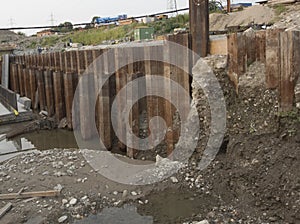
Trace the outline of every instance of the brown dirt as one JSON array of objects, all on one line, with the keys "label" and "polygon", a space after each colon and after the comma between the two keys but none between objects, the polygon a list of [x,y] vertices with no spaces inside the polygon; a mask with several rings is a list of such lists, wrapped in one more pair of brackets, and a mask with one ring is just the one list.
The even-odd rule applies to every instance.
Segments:
[{"label": "brown dirt", "polygon": [[257,24],[267,24],[272,21],[275,17],[275,14],[273,9],[267,6],[256,5],[245,9],[241,11],[227,14],[223,14],[217,13],[210,14],[210,30],[214,31],[219,30],[224,30],[227,28],[225,27],[234,26],[246,26],[252,23]]},{"label": "brown dirt", "polygon": [[[203,181],[202,185],[211,186],[209,190],[218,197],[223,200],[224,204],[233,206],[238,214],[235,218],[239,218],[245,223],[300,223],[300,178],[299,174],[300,164],[300,110],[283,114],[278,113],[278,105],[277,92],[266,89],[264,83],[264,65],[256,62],[248,68],[247,73],[240,78],[239,95],[235,93],[224,71],[215,69],[215,73],[223,89],[226,100],[227,110],[227,134],[225,146],[211,166],[203,172],[192,170],[188,171],[195,179],[200,176]],[[207,115],[208,120],[203,123],[209,123],[209,117],[202,101],[197,105],[201,115]],[[197,152],[202,151],[208,136],[203,135]],[[207,60],[213,66],[219,59],[217,55]],[[218,223],[215,215],[212,219],[208,214],[206,218],[213,223]],[[193,160],[196,165],[200,154],[198,153]]]}]

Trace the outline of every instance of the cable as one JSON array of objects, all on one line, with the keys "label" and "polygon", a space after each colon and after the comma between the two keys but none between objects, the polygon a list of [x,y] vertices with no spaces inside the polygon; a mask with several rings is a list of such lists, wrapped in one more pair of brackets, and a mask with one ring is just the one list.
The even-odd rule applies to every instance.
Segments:
[{"label": "cable", "polygon": [[[39,29],[53,29],[57,28],[68,27],[68,26],[61,25],[59,26],[42,26],[24,27],[18,27],[4,28],[0,28],[0,31],[15,30],[22,30]],[[163,14],[169,14],[177,12],[186,11],[190,9],[188,8],[185,8],[181,9],[175,10],[163,12],[147,15],[140,16],[127,18],[130,19],[138,19],[146,17],[151,17]],[[75,27],[82,26],[93,25],[96,23],[80,23],[78,24],[74,24],[71,26]],[[125,20],[124,18],[123,20]],[[120,21],[122,21],[121,19]]]}]

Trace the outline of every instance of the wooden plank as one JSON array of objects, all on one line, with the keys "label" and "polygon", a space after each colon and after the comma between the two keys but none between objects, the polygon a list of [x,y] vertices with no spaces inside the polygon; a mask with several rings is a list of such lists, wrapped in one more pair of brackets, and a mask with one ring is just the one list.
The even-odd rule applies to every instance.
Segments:
[{"label": "wooden plank", "polygon": [[110,80],[112,79],[108,79],[106,78],[114,74],[115,69],[115,65],[114,61],[115,57],[115,51],[114,49],[110,49],[107,53],[108,53],[104,59],[104,73],[102,77],[103,78],[101,82],[102,84],[104,79],[107,79],[102,88],[102,96],[100,101],[102,106],[102,112],[104,117],[103,121],[104,129],[104,143],[107,149],[111,149],[112,145],[112,135],[111,114],[111,108],[110,87]]},{"label": "wooden plank", "polygon": [[55,54],[56,53],[53,52],[49,53],[49,69],[53,71],[57,70],[56,69]]},{"label": "wooden plank", "polygon": [[30,81],[29,72],[28,68],[24,68],[23,71],[24,80],[25,92],[25,96],[29,98],[30,98],[31,94],[30,89]]},{"label": "wooden plank", "polygon": [[97,65],[100,66],[100,67],[98,71],[98,75],[97,79],[98,83],[98,88],[97,86],[98,92],[97,108],[98,122],[97,126],[98,128],[99,136],[101,140],[105,147],[107,147],[107,141],[105,133],[106,132],[105,119],[107,119],[107,117],[105,113],[104,114],[104,109],[105,105],[109,105],[104,103],[108,100],[103,99],[108,96],[103,95],[107,93],[107,92],[108,91],[104,92],[104,88],[108,89],[107,88],[107,84],[105,88],[104,85],[104,81],[108,71],[104,68],[108,66],[104,64],[109,63],[107,62],[107,58],[106,54],[107,50],[105,50],[102,57],[101,64]]},{"label": "wooden plank", "polygon": [[[131,89],[128,85],[126,91],[126,93],[127,105],[131,105],[131,111],[129,115],[129,123],[131,130],[126,130],[126,134],[127,134],[126,138],[127,146],[127,156],[131,158],[134,158],[136,153],[136,149],[139,149],[139,142],[134,141],[134,136],[138,137],[139,133],[139,110],[138,103],[134,104],[133,103],[133,99],[136,94],[138,94],[138,86],[134,85],[133,84]],[[126,57],[128,57],[127,74],[127,84],[137,78],[137,75],[134,70],[134,64],[136,63],[131,63],[129,62],[134,60],[134,55],[133,55],[136,49],[137,48],[127,48],[128,51]],[[131,148],[129,144],[133,146]]]},{"label": "wooden plank", "polygon": [[48,116],[51,117],[54,115],[54,110],[55,106],[54,101],[54,95],[53,82],[52,71],[48,70],[45,70],[44,73],[45,88],[46,100],[46,104],[47,108]]},{"label": "wooden plank", "polygon": [[256,32],[256,41],[257,57],[257,61],[264,63],[266,62],[266,31],[260,31]]},{"label": "wooden plank", "polygon": [[64,55],[64,60],[63,64],[64,68],[63,68],[66,73],[69,73],[74,71],[73,67],[74,68],[75,68],[73,64],[72,65],[73,61],[72,55],[76,53],[74,51],[70,51],[68,52],[64,52],[63,57]]},{"label": "wooden plank", "polygon": [[280,78],[280,33],[283,31],[279,29],[270,29],[266,31],[266,87],[270,89],[274,89],[278,87],[279,86]]},{"label": "wooden plank", "polygon": [[23,65],[19,64],[18,67],[18,73],[19,87],[20,91],[19,92],[20,96],[24,96],[25,92],[25,90],[23,78]]},{"label": "wooden plank", "polygon": [[[178,43],[183,46],[186,47],[184,51],[179,54],[178,63],[179,68],[180,66],[179,73],[179,83],[186,93],[187,94],[183,96],[179,95],[179,102],[182,102],[181,106],[182,105],[184,109],[181,119],[184,121],[186,120],[189,112],[190,106],[190,79],[189,72],[190,68],[189,41],[189,35],[187,34],[183,34],[179,35]],[[227,44],[227,39],[226,42]]]},{"label": "wooden plank", "polygon": [[[153,61],[152,73],[151,75],[159,76],[163,77],[164,73],[164,71],[163,54],[164,54],[162,46],[154,46],[151,53],[153,54],[152,58],[155,58],[156,61]],[[155,109],[154,114],[156,116],[160,117],[164,120],[165,120],[165,116],[164,107],[165,100],[164,98],[157,95],[158,96],[154,96]],[[155,141],[158,145],[158,143],[164,143],[159,141],[163,136],[164,133],[162,132],[163,128],[162,123],[159,123],[156,128],[156,130],[154,134],[155,136]],[[161,84],[156,82],[155,85],[152,86],[153,90],[158,93],[164,94],[163,88],[158,87]]]},{"label": "wooden plank", "polygon": [[280,86],[279,90],[280,94],[280,109],[283,111],[288,111],[292,109],[294,105],[294,89],[299,76],[300,70],[299,63],[300,65],[300,51],[299,47],[300,43],[300,31],[287,31],[280,33],[280,42],[281,64],[281,69]]},{"label": "wooden plank", "polygon": [[14,92],[19,92],[19,84],[17,76],[18,76],[17,71],[17,66],[16,64],[12,64],[11,73],[12,82],[11,83],[11,87]]},{"label": "wooden plank", "polygon": [[28,55],[28,66],[26,66],[30,69],[34,68],[33,67],[33,55]]},{"label": "wooden plank", "polygon": [[[90,116],[92,108],[90,103],[94,98],[93,93],[94,95],[93,82],[93,75],[89,74],[83,73],[85,74],[80,74],[81,79],[79,83],[79,87],[80,113],[80,123],[81,135],[85,141],[92,138],[91,125],[91,121]],[[84,51],[82,55],[80,55],[80,58],[83,57],[84,67],[86,67],[87,68],[90,63],[91,58],[92,56],[91,51]],[[87,71],[87,73],[91,72]],[[87,77],[83,76],[88,76],[88,79]]]},{"label": "wooden plank", "polygon": [[[167,154],[169,155],[173,152],[174,148],[173,133],[173,123],[172,106],[171,102],[167,101],[165,101],[164,107],[165,113],[165,120],[167,127],[167,131],[165,141],[166,139],[167,147]],[[171,82],[170,84],[171,77],[171,73],[170,64],[168,63],[164,63],[164,77],[167,79],[165,83],[165,91],[164,96],[165,94],[165,99],[170,99],[171,97]],[[165,58],[164,61],[167,61],[170,56],[169,53],[169,48],[166,44],[164,47],[164,53],[165,51],[164,58]]]},{"label": "wooden plank", "polygon": [[[125,87],[127,82],[127,78],[126,74],[128,69],[125,65],[125,67],[121,67],[122,64],[125,64],[125,58],[123,55],[125,52],[124,48],[116,48],[115,50],[115,54],[116,78],[116,95],[118,95],[119,91],[124,87]],[[123,141],[126,141],[126,126],[122,119],[122,110],[123,112],[125,106],[124,102],[118,101],[118,105],[117,116],[118,122],[117,120],[119,134]],[[118,143],[118,147],[123,151],[126,147],[126,142],[121,142],[119,139]],[[126,97],[128,96],[123,96]]]},{"label": "wooden plank", "polygon": [[94,81],[95,97],[96,102],[95,111],[95,116],[96,126],[99,134],[99,103],[98,99],[99,85],[99,73],[102,66],[101,67],[101,62],[99,58],[99,57],[103,52],[103,50],[93,50],[92,54],[93,58],[93,67]]},{"label": "wooden plank", "polygon": [[63,73],[59,71],[55,71],[57,72],[53,72],[53,83],[54,93],[55,111],[55,115],[57,120],[59,121],[66,116],[66,109],[64,94],[64,86]]},{"label": "wooden plank", "polygon": [[[145,70],[146,86],[147,104],[147,111],[148,129],[148,133],[149,145],[153,145],[154,141],[154,134],[153,136],[150,129],[150,125],[149,125],[151,120],[154,116],[154,101],[155,101],[153,96],[151,95],[152,81],[152,61],[148,60],[146,60],[145,63]],[[150,59],[151,57],[151,47],[147,46],[144,49],[145,59]]]},{"label": "wooden plank", "polygon": [[53,57],[54,62],[52,63],[54,63],[53,68],[54,66],[54,71],[56,72],[61,71],[61,66],[60,62],[61,64],[60,55],[61,55],[60,52],[54,52],[53,56],[54,58]]},{"label": "wooden plank", "polygon": [[46,54],[42,54],[43,60],[43,68],[48,70],[49,68],[50,70],[50,63],[49,58],[50,60],[49,55],[51,54],[47,53],[44,53]]},{"label": "wooden plank", "polygon": [[211,39],[209,43],[209,54],[212,55],[226,55],[228,54],[227,45],[227,38],[225,37],[223,38]]},{"label": "wooden plank", "polygon": [[82,74],[86,68],[85,57],[85,51],[76,51],[75,54],[76,54],[76,58],[77,62],[73,62],[74,58],[72,55],[72,68],[75,68],[77,70],[78,74]]},{"label": "wooden plank", "polygon": [[[68,127],[70,129],[74,128],[73,127],[72,120],[72,106],[74,95],[74,83],[73,78],[74,80],[74,74],[69,72],[66,73],[65,72],[63,76],[64,80],[64,92],[65,98],[66,112]],[[80,109],[75,107],[75,110],[79,110]]]},{"label": "wooden plank", "polygon": [[[70,70],[73,71],[74,75],[73,73],[73,92],[75,93],[77,86],[79,82],[80,78],[84,71],[83,66],[85,63],[84,58],[83,51],[79,51],[78,50],[74,51],[71,51],[70,54]],[[73,111],[72,117],[73,121],[73,129],[81,130],[80,121],[81,112],[80,109],[80,96],[79,99],[76,101],[72,103],[74,103],[73,108],[77,108]]]},{"label": "wooden plank", "polygon": [[37,55],[35,55],[37,54],[33,55],[32,63],[34,64],[32,64],[33,68],[37,68]]},{"label": "wooden plank", "polygon": [[246,61],[247,67],[256,61],[257,52],[256,54],[257,48],[256,50],[256,45],[254,44],[256,40],[256,36],[255,31],[251,29],[252,30],[248,30],[243,33],[245,43],[246,47]]},{"label": "wooden plank", "polygon": [[38,68],[42,70],[44,69],[44,61],[45,59],[43,54],[39,54],[38,57]]},{"label": "wooden plank", "polygon": [[38,69],[39,70],[36,70],[37,81],[38,85],[38,92],[39,102],[40,110],[45,110],[46,108],[46,97],[45,88],[44,75],[42,70]]},{"label": "wooden plank", "polygon": [[10,203],[6,204],[3,208],[0,209],[0,219],[8,212],[10,211],[12,207],[12,203]]},{"label": "wooden plank", "polygon": [[30,98],[32,102],[32,107],[33,109],[35,104],[36,106],[36,98],[37,86],[36,77],[36,73],[34,69],[30,69],[29,71],[29,75],[30,89]]},{"label": "wooden plank", "polygon": [[14,90],[14,84],[13,69],[13,65],[14,65],[12,61],[11,62],[12,58],[10,57],[9,72],[9,84],[8,88],[12,90]]},{"label": "wooden plank", "polygon": [[238,70],[238,55],[237,38],[237,33],[233,33],[233,34],[228,35],[228,43],[227,41],[228,47],[228,75],[233,84],[235,88],[236,92],[238,92],[239,79]]},{"label": "wooden plank", "polygon": [[[71,129],[75,129],[79,128],[80,122],[80,112],[79,99],[75,102],[73,102],[74,96],[78,83],[79,75],[77,63],[78,63],[77,56],[77,52],[75,51],[68,51],[70,52],[65,52],[63,56],[64,58],[63,62],[62,63],[64,72],[64,84],[65,94],[66,110],[66,114],[68,122],[68,128]],[[75,103],[74,107],[73,107],[73,103]],[[71,110],[74,108],[74,111]],[[66,95],[67,92],[67,97]]]},{"label": "wooden plank", "polygon": [[[203,57],[207,56],[209,49],[209,5],[208,0],[201,1],[199,0],[189,0],[189,4],[190,24],[190,31],[192,38],[192,50],[197,54],[202,57]],[[193,62],[196,63],[196,61]]]},{"label": "wooden plank", "polygon": [[[171,115],[173,126],[172,132],[173,136],[173,146],[178,141],[179,137],[178,138],[179,132],[179,128],[178,124],[175,123],[176,120],[174,119],[176,112],[177,114],[177,109],[176,104],[177,106],[180,102],[180,98],[178,90],[178,85],[180,85],[180,71],[181,73],[179,66],[181,62],[180,56],[183,52],[178,52],[178,49],[174,48],[176,49],[171,48],[170,51],[171,58],[171,62],[175,64],[171,66],[171,80],[175,82],[176,84],[175,86],[171,84],[171,99],[173,104],[172,107]],[[174,42],[178,43],[179,42],[178,37],[177,35],[172,38],[174,38]]]},{"label": "wooden plank", "polygon": [[[154,49],[156,56],[157,59],[156,64],[156,70],[155,75],[163,77],[164,73],[163,52],[163,47],[161,46],[155,46]],[[163,118],[164,118],[164,102],[165,100],[161,97],[156,97],[158,98],[157,101],[158,105],[157,109],[158,115],[159,116]],[[161,91],[160,89],[157,90]]]},{"label": "wooden plank", "polygon": [[56,190],[49,190],[51,191],[47,191],[29,192],[25,192],[20,194],[16,193],[4,194],[0,194],[0,200],[8,200],[23,199],[35,197],[56,197],[60,195],[61,193],[60,191]]},{"label": "wooden plank", "polygon": [[65,56],[66,52],[59,52],[59,70],[63,72],[64,73],[66,73],[67,72],[65,68]]},{"label": "wooden plank", "polygon": [[244,35],[240,34],[238,34],[237,37],[237,65],[238,69],[237,72],[238,76],[241,76],[246,72],[247,68],[247,58],[246,43],[246,39]]}]

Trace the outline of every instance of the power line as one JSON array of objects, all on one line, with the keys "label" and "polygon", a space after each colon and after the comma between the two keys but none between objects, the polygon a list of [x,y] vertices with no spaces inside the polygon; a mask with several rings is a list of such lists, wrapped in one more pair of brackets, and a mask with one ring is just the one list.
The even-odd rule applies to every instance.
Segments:
[{"label": "power line", "polygon": [[[167,10],[177,10],[177,0],[167,0],[168,2]],[[178,15],[178,11],[176,14]]]},{"label": "power line", "polygon": [[[53,29],[61,27],[62,26],[34,26],[30,27],[16,27],[4,28],[0,28],[0,30],[24,30],[41,29]],[[173,10],[164,12],[156,13],[148,15],[139,16],[135,17],[131,17],[127,19],[140,19],[146,17],[150,17],[165,14],[178,13],[176,12],[186,11],[190,9],[188,8],[183,8],[181,9]],[[73,24],[73,27],[84,26],[91,25],[95,24],[90,22],[88,23],[83,23]]]}]

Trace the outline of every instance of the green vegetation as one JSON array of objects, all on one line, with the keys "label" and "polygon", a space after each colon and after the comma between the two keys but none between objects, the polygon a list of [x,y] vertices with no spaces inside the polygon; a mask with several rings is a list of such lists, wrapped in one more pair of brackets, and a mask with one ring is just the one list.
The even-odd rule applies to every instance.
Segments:
[{"label": "green vegetation", "polygon": [[85,45],[94,45],[101,44],[103,41],[108,40],[116,40],[123,39],[127,37],[129,38],[133,35],[133,31],[136,26],[138,26],[138,24],[132,24],[130,25],[129,25],[117,27],[109,28],[111,27],[100,27],[96,29],[91,29],[83,30],[71,33],[65,36],[64,37],[62,41],[67,42],[71,39],[73,43],[81,43]]},{"label": "green vegetation", "polygon": [[275,11],[276,16],[278,16],[287,11],[287,9],[285,5],[281,4],[278,4],[273,7]]},{"label": "green vegetation", "polygon": [[[136,27],[143,26],[153,27],[156,36],[163,35],[173,32],[175,28],[182,28],[188,30],[189,26],[189,14],[180,14],[172,18],[159,20],[148,24],[133,23],[132,25],[118,26],[113,25],[94,28],[90,26],[86,26],[84,29],[80,28],[75,28],[74,30],[72,23],[68,22],[63,23],[59,25],[57,31],[64,35],[51,36],[42,38],[29,44],[28,48],[35,48],[39,46],[44,47],[51,47],[59,43],[68,43],[70,40],[74,43],[81,43],[84,45],[98,45],[106,41],[115,41],[127,39],[132,39],[134,35],[134,30]],[[220,7],[218,1],[212,1],[210,4],[210,8],[211,12],[215,12],[220,10]],[[92,17],[92,22],[94,22],[97,16]]]},{"label": "green vegetation", "polygon": [[214,0],[210,0],[209,3],[209,12],[212,13],[223,13],[223,9],[222,2],[220,1]]},{"label": "green vegetation", "polygon": [[70,22],[66,22],[59,24],[59,25],[57,29],[57,31],[61,32],[59,33],[64,33],[71,32],[73,29],[73,24]]},{"label": "green vegetation", "polygon": [[288,118],[292,120],[294,120],[298,122],[300,122],[300,111],[299,111],[295,109],[295,110],[284,112],[280,112],[279,115],[280,118]]},{"label": "green vegetation", "polygon": [[54,46],[58,41],[59,43],[59,36],[51,36],[43,38],[42,37],[40,44],[40,46],[45,47],[49,47]]},{"label": "green vegetation", "polygon": [[176,28],[188,28],[189,19],[189,15],[187,14],[181,14],[175,17],[172,17],[168,19],[161,20],[153,22],[148,25],[149,27],[153,27],[156,35],[161,35],[171,33]]},{"label": "green vegetation", "polygon": [[25,37],[27,35],[24,33],[19,31],[18,33],[17,31],[17,35]]},{"label": "green vegetation", "polygon": [[36,41],[32,41],[29,46],[27,46],[29,49],[33,49],[37,48],[37,44],[38,45]]}]

